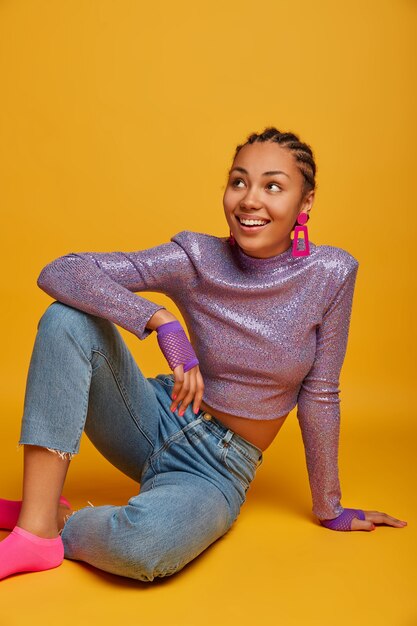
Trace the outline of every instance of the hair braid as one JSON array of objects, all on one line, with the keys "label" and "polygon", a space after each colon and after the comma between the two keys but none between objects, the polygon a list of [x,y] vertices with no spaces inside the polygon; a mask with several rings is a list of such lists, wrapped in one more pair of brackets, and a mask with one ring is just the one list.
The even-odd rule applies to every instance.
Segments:
[{"label": "hair braid", "polygon": [[248,143],[272,141],[277,143],[291,152],[296,160],[299,169],[304,178],[303,191],[303,196],[309,191],[316,188],[315,176],[316,174],[316,166],[312,149],[308,144],[301,142],[298,136],[290,132],[282,132],[274,127],[267,127],[261,134],[253,133],[248,136],[246,142],[237,146],[234,157],[234,159],[242,147]]}]

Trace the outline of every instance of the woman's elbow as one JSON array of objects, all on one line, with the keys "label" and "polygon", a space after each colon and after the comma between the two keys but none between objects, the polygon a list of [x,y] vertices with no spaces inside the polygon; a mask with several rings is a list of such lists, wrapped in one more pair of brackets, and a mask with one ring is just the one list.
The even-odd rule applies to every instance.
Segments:
[{"label": "woman's elbow", "polygon": [[58,280],[58,283],[62,278],[63,272],[65,272],[68,258],[77,256],[73,253],[65,255],[61,256],[51,261],[44,266],[40,272],[37,278],[37,286],[42,289],[45,290],[54,283]]}]

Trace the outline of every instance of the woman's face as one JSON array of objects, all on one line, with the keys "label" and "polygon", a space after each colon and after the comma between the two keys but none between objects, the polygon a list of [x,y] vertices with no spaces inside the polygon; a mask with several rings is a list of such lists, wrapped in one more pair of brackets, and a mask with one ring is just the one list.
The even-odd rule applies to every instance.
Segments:
[{"label": "woman's face", "polygon": [[[267,141],[244,145],[238,153],[232,165],[223,199],[225,215],[230,229],[236,241],[245,253],[253,257],[265,258],[279,254],[288,249],[291,244],[290,234],[301,210],[308,213],[314,201],[314,190],[302,197],[303,176],[297,167],[295,159],[289,150],[283,148],[276,143]],[[268,220],[265,226],[243,226],[237,216],[259,220]]]}]

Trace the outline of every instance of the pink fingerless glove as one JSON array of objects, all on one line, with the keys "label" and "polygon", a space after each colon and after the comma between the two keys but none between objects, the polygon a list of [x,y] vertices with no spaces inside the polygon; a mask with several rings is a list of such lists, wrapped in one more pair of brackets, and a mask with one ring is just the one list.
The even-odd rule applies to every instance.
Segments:
[{"label": "pink fingerless glove", "polygon": [[172,371],[177,366],[182,364],[184,373],[200,363],[199,362],[192,346],[188,339],[186,334],[180,323],[177,320],[165,323],[157,327],[157,338],[159,346],[165,357]]},{"label": "pink fingerless glove", "polygon": [[319,520],[321,524],[327,528],[334,530],[341,531],[349,531],[352,529],[350,527],[352,519],[356,517],[362,520],[365,520],[365,514],[363,510],[350,508],[345,508],[343,512],[337,517],[332,519],[326,520]]}]

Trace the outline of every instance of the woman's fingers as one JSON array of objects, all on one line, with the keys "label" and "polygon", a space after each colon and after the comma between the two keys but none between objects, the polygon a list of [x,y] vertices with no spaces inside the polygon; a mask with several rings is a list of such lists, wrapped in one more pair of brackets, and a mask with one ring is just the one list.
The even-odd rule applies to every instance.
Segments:
[{"label": "woman's fingers", "polygon": [[174,386],[172,390],[172,396],[173,401],[170,408],[173,412],[177,410],[177,407],[180,401],[179,395],[181,391],[184,380],[185,375],[183,371],[183,365],[181,364],[174,368],[174,375],[175,381]]},{"label": "woman's fingers", "polygon": [[397,519],[385,513],[377,511],[364,511],[365,515],[365,520],[359,520],[358,518],[354,518],[351,523],[351,530],[373,530],[376,528],[376,524],[383,524],[392,526],[400,528],[406,526],[408,522]]},{"label": "woman's fingers", "polygon": [[193,408],[193,413],[197,413],[200,407],[200,406],[204,391],[204,382],[198,366],[196,366],[196,392],[194,397]]},{"label": "woman's fingers", "polygon": [[397,527],[403,527],[407,525],[407,522],[393,517],[385,513],[377,511],[372,511],[368,512],[365,512],[367,520],[369,518],[373,522],[379,524],[384,524]]},{"label": "woman's fingers", "polygon": [[184,374],[185,378],[182,390],[180,393],[180,398],[184,394],[179,411],[179,415],[182,417],[184,413],[194,396],[196,386],[195,377],[195,373],[191,371],[193,368]]},{"label": "woman's fingers", "polygon": [[179,411],[179,415],[182,416],[195,395],[197,386],[196,377],[196,370],[198,366],[192,368],[186,372],[183,371],[183,365],[179,365],[174,370],[175,381],[172,393],[173,401],[171,405],[171,411],[176,411],[179,405],[181,404]]}]

